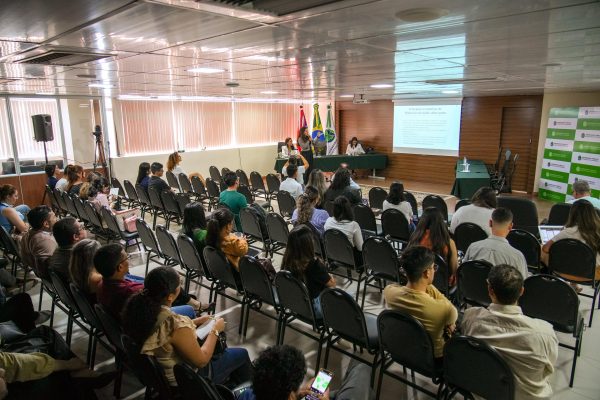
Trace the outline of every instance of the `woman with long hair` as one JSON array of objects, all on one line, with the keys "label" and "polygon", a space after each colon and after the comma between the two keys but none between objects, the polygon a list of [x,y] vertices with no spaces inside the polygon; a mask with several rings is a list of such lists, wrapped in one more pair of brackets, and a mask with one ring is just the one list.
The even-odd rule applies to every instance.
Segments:
[{"label": "woman with long hair", "polygon": [[458,254],[454,240],[451,238],[441,212],[433,206],[425,209],[411,237],[407,247],[414,246],[424,246],[443,258],[449,269],[449,284],[454,287],[456,280],[456,272],[458,265]]},{"label": "woman with long hair", "polygon": [[450,232],[454,233],[454,231],[460,224],[469,222],[480,226],[490,237],[491,233],[491,228],[489,223],[492,213],[497,206],[496,191],[489,187],[480,187],[474,194],[471,199],[471,204],[459,208],[452,216],[450,227]]},{"label": "woman with long hair", "polygon": [[148,182],[150,174],[150,163],[146,162],[143,162],[139,164],[137,177],[136,178],[135,184],[140,184],[144,187],[144,181],[146,181],[146,187]]},{"label": "woman with long hair", "polygon": [[94,187],[97,191],[97,194],[91,202],[99,212],[102,207],[108,208],[113,215],[117,216],[117,223],[122,231],[135,232],[137,231],[135,220],[139,215],[139,211],[136,209],[121,209],[118,200],[114,199],[110,193],[110,189],[111,187],[106,178],[101,177],[94,182]]},{"label": "woman with long hair", "polygon": [[[542,248],[542,261],[547,264],[550,249],[558,240],[570,238],[581,241],[588,245],[596,255],[596,271],[595,276],[596,280],[600,280],[600,218],[595,207],[588,200],[577,200],[572,204],[564,229],[545,244]],[[564,277],[570,280],[579,281],[587,280],[574,276],[565,274]],[[576,290],[582,291],[577,285]]]},{"label": "woman with long hair", "polygon": [[330,186],[324,194],[324,201],[334,201],[339,196],[344,196],[349,200],[351,205],[355,205],[361,203],[362,199],[361,198],[360,190],[353,189],[350,185],[351,176],[350,171],[346,168],[339,168],[335,173],[333,180]]},{"label": "woman with long hair", "polygon": [[413,213],[411,204],[407,200],[404,191],[404,185],[400,182],[393,182],[390,186],[388,195],[383,203],[383,211],[390,209],[396,209],[403,213],[407,220],[410,226],[414,228],[413,219]]},{"label": "woman with long hair", "polygon": [[313,231],[307,226],[303,225],[299,225],[290,232],[287,245],[282,260],[282,268],[289,271],[298,279],[305,283],[312,301],[316,317],[320,319],[323,317],[319,299],[319,295],[325,288],[337,286],[335,280],[328,272],[327,268],[321,259],[315,256],[313,237]]},{"label": "woman with long hair", "polygon": [[27,231],[30,228],[26,222],[26,216],[29,211],[29,207],[25,205],[16,206],[19,196],[17,188],[11,184],[8,184],[0,186],[0,225],[7,233],[21,234]]},{"label": "woman with long hair", "polygon": [[191,202],[185,206],[183,216],[182,233],[186,235],[192,239],[201,257],[206,243],[207,229],[207,225],[204,208],[200,202]]},{"label": "woman with long hair", "polygon": [[[173,387],[177,386],[173,371],[174,365],[185,362],[197,368],[203,368],[211,362],[212,372],[212,381],[218,385],[229,379],[231,383],[237,384],[250,380],[251,366],[247,351],[241,348],[227,348],[217,359],[212,360],[219,335],[225,329],[225,321],[221,318],[215,318],[211,316],[204,316],[193,319],[173,313],[170,309],[180,290],[180,277],[173,268],[161,266],[149,272],[144,282],[144,289],[130,297],[122,314],[123,331],[132,338],[141,348],[141,353],[154,356],[164,371],[169,384]],[[213,327],[201,346],[198,342],[195,328],[208,322],[213,323]]]},{"label": "woman with long hair", "polygon": [[312,170],[313,160],[312,143],[312,139],[308,131],[308,127],[300,127],[298,136],[297,143],[301,151],[301,154],[308,163],[308,167],[305,172],[304,177],[304,184],[308,183],[307,182],[308,176]]},{"label": "woman with long hair", "polygon": [[[173,173],[179,181],[179,174],[183,173],[187,175],[181,166],[182,158],[180,152],[175,152],[168,155],[167,166],[167,170]],[[193,172],[188,175],[189,179],[194,176],[198,176],[204,185],[205,183],[204,179],[199,172]]]},{"label": "woman with long hair", "polygon": [[283,157],[288,157],[293,154],[291,152],[296,150],[293,144],[293,141],[291,137],[289,137],[285,139],[284,146],[281,147],[281,152]]},{"label": "woman with long hair", "polygon": [[307,186],[303,194],[298,197],[297,202],[297,206],[292,215],[291,221],[295,225],[311,223],[318,232],[322,236],[324,232],[324,227],[326,220],[330,217],[326,210],[318,209],[315,207],[320,201],[318,190],[311,186]]},{"label": "woman with long hair", "polygon": [[74,244],[72,251],[69,266],[69,271],[72,281],[86,296],[92,305],[96,303],[96,293],[102,281],[102,275],[96,271],[93,261],[94,254],[101,246],[98,241],[91,239],[84,239]]},{"label": "woman with long hair", "polygon": [[358,266],[362,265],[362,253],[363,241],[362,230],[356,221],[354,221],[354,215],[349,200],[343,196],[338,196],[333,203],[333,216],[327,219],[324,226],[324,230],[336,229],[344,233],[347,237],[354,250],[354,256],[355,264]]},{"label": "woman with long hair", "polygon": [[240,236],[233,234],[234,220],[234,216],[232,212],[225,208],[218,208],[211,216],[207,223],[206,244],[222,252],[226,257],[230,264],[234,267],[237,273],[239,270],[239,262],[241,258],[248,253],[248,244],[244,236]]},{"label": "woman with long hair", "polygon": [[346,155],[352,155],[352,156],[365,154],[365,152],[362,146],[359,142],[357,138],[358,137],[352,137],[352,138],[349,142],[346,151]]},{"label": "woman with long hair", "polygon": [[68,169],[67,179],[68,183],[66,188],[66,192],[70,194],[79,194],[80,187],[84,182],[84,169],[79,165],[73,165]]},{"label": "woman with long hair", "polygon": [[318,190],[319,197],[319,201],[316,206],[318,208],[322,208],[322,202],[324,198],[324,195],[330,185],[326,181],[324,173],[319,169],[313,169],[309,175],[308,182],[307,186],[311,186]]}]

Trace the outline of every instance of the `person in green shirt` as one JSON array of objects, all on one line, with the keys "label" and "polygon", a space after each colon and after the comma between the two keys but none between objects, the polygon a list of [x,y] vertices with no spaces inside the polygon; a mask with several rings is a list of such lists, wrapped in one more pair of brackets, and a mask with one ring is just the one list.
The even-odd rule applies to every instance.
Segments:
[{"label": "person in green shirt", "polygon": [[242,231],[242,228],[240,218],[240,213],[241,209],[247,207],[248,204],[245,196],[237,191],[239,184],[239,179],[234,172],[228,172],[224,175],[223,180],[227,187],[228,188],[220,193],[220,203],[224,204],[231,210],[234,215],[235,223],[237,231]]},{"label": "person in green shirt", "polygon": [[205,240],[207,232],[206,227],[206,220],[204,207],[198,202],[191,202],[185,206],[183,215],[182,232],[183,233],[192,239],[199,254],[202,256],[205,245],[206,245]]}]

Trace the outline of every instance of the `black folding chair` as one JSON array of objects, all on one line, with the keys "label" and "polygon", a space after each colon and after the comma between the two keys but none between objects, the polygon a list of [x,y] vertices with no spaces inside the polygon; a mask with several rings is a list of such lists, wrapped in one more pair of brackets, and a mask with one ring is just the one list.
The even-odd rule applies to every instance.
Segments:
[{"label": "black folding chair", "polygon": [[[190,283],[194,282],[209,290],[209,304],[212,300],[213,292],[214,289],[212,277],[206,268],[205,264],[192,239],[181,232],[177,239],[177,243],[181,259],[181,265],[186,272],[184,288],[185,292],[189,292]],[[203,283],[203,278],[205,278],[211,283],[207,285]],[[200,279],[195,281],[193,280],[199,278]]]},{"label": "black folding chair", "polygon": [[174,366],[174,373],[182,400],[196,400],[200,399],[205,400],[235,400],[235,396],[229,389],[221,385],[215,385],[209,378],[202,376],[192,368],[186,364],[178,364]]},{"label": "black folding chair", "polygon": [[[324,232],[323,240],[327,259],[331,268],[336,268],[340,267],[346,269],[346,277],[353,282],[352,271],[358,272],[357,286],[355,300],[358,301],[361,282],[367,278],[364,276],[364,268],[362,260],[359,261],[355,255],[356,250],[350,242],[346,234],[336,229],[330,229]],[[336,274],[340,276],[345,275]]]},{"label": "black folding chair", "polygon": [[216,207],[220,200],[220,190],[217,182],[210,178],[205,179],[206,185],[206,189],[208,197],[209,203],[209,210]]},{"label": "black folding chair", "polygon": [[296,200],[292,197],[290,193],[284,190],[279,190],[276,195],[276,199],[278,204],[279,212],[283,218],[284,217],[288,222],[290,220],[296,207]]},{"label": "black folding chair", "polygon": [[270,239],[271,250],[271,254],[273,255],[285,249],[287,245],[289,234],[289,228],[287,223],[281,215],[272,212],[267,215],[266,220],[266,224],[268,235]]},{"label": "black folding chair", "polygon": [[361,305],[361,309],[364,309],[367,287],[375,280],[379,281],[377,287],[381,293],[387,281],[397,283],[401,283],[400,266],[398,256],[396,251],[390,242],[384,238],[373,236],[365,240],[363,247],[363,257],[366,273],[366,278],[363,290],[363,296]]},{"label": "black folding chair", "polygon": [[241,169],[237,169],[239,170],[236,170],[236,176],[239,178],[241,186],[242,185],[244,185],[250,188],[251,186],[250,182],[247,175],[245,171]]},{"label": "black folding chair", "polygon": [[491,263],[483,260],[464,261],[458,268],[457,275],[458,295],[463,307],[468,304],[475,306],[488,307],[491,302],[488,292],[487,278],[489,273],[493,266]]},{"label": "black folding chair", "polygon": [[394,209],[388,209],[382,213],[381,217],[382,231],[383,236],[390,239],[396,246],[398,250],[402,249],[409,241],[411,233],[410,234],[409,222],[401,211]]},{"label": "black folding chair", "polygon": [[461,207],[471,204],[470,200],[466,199],[462,199],[458,201],[455,206],[455,210],[454,212],[458,211]]},{"label": "black folding chair", "polygon": [[209,168],[209,172],[210,178],[216,182],[220,182],[222,179],[221,173],[217,167],[215,166],[210,166]]},{"label": "black folding chair", "polygon": [[259,217],[255,211],[251,207],[247,207],[240,210],[240,219],[242,226],[242,231],[246,236],[248,244],[256,248],[254,244],[258,242],[263,244],[262,249],[266,254],[271,254],[271,242],[265,225],[261,224]]},{"label": "black folding chair", "polygon": [[192,176],[191,181],[192,189],[197,201],[207,205],[209,212],[211,209],[208,194],[204,185],[201,180],[199,176]]},{"label": "black folding chair", "polygon": [[[169,190],[165,190],[160,193],[160,200],[163,205],[164,209],[164,215],[163,215],[167,229],[170,227],[170,223],[173,222],[180,224],[183,216],[183,212],[175,193]],[[183,202],[185,202],[185,198],[181,198],[184,200]]]},{"label": "black folding chair", "polygon": [[519,300],[519,304],[524,314],[533,318],[541,319],[550,323],[556,331],[571,334],[575,339],[575,346],[559,343],[560,346],[574,350],[569,387],[573,387],[577,358],[580,354],[585,322],[579,310],[580,303],[576,292],[568,283],[557,277],[550,275],[541,274],[528,277],[524,283],[524,292]]},{"label": "black folding chair", "polygon": [[254,203],[255,199],[250,190],[247,186],[240,184],[237,189],[237,192],[243,194],[246,199],[246,203],[250,204]]},{"label": "black folding chair", "polygon": [[430,207],[433,207],[439,210],[442,214],[445,221],[448,221],[448,210],[447,205],[443,198],[437,195],[431,194],[424,197],[422,202],[422,206],[423,210],[424,210]]},{"label": "black folding chair", "polygon": [[352,207],[355,219],[355,220],[360,226],[364,236],[368,236],[377,235],[378,232],[375,215],[371,208],[363,204],[357,204]]},{"label": "black folding chair", "polygon": [[464,254],[472,243],[483,240],[488,238],[488,234],[479,226],[472,223],[467,222],[459,224],[455,229],[454,232],[454,240],[458,251]]},{"label": "black folding chair", "polygon": [[161,252],[165,260],[165,265],[174,266],[181,265],[181,256],[175,239],[165,226],[158,225],[155,232],[157,240],[161,250]]},{"label": "black folding chair", "polygon": [[101,215],[111,233],[111,239],[125,242],[125,252],[131,246],[136,245],[138,250],[140,250],[139,243],[139,236],[138,232],[130,232],[121,230],[119,226],[115,215],[106,207],[102,207],[101,211]]},{"label": "black folding chair", "polygon": [[95,235],[98,240],[101,238],[105,239],[107,242],[111,237],[112,235],[109,229],[104,227],[102,223],[102,218],[100,213],[96,209],[94,205],[88,201],[84,201],[84,207],[90,224],[88,228]]},{"label": "black folding chair", "polygon": [[170,187],[179,191],[181,191],[181,190],[178,179],[177,178],[174,174],[174,173],[170,171],[166,171],[165,175],[166,175],[167,182]]},{"label": "black folding chair", "polygon": [[279,189],[281,183],[277,175],[273,174],[269,174],[266,176],[267,190],[267,199],[266,199],[269,203],[270,204],[271,199],[275,196]]},{"label": "black folding chair", "polygon": [[508,233],[507,239],[510,245],[521,252],[525,257],[529,270],[534,273],[539,273],[540,269],[541,255],[541,245],[539,240],[534,235],[527,231],[519,229],[513,229]]},{"label": "black folding chair", "polygon": [[102,330],[105,334],[107,339],[114,348],[113,353],[115,356],[115,362],[117,370],[117,376],[114,383],[114,396],[119,400],[121,390],[123,374],[125,366],[125,350],[121,341],[122,331],[119,322],[110,315],[101,304],[95,304],[94,309]]},{"label": "black folding chair", "polygon": [[190,194],[195,195],[191,182],[188,176],[184,173],[179,173],[177,179],[178,177],[178,182],[182,193],[186,193]]},{"label": "black folding chair", "polygon": [[155,233],[145,221],[139,218],[136,221],[136,226],[138,234],[143,246],[146,257],[146,264],[145,275],[149,274],[148,273],[149,265],[150,260],[163,264],[164,257],[161,252]]},{"label": "black folding chair", "polygon": [[413,216],[418,217],[418,205],[417,201],[415,197],[412,193],[405,191],[404,194],[406,201],[408,201],[411,206],[413,212]]},{"label": "black folding chair", "polygon": [[[432,339],[422,323],[411,315],[398,310],[384,310],[377,318],[382,365],[379,372],[377,395],[379,400],[384,374],[394,378],[433,397],[438,398],[442,387],[442,373],[441,366],[436,364]],[[437,394],[414,382],[414,376],[415,372],[432,379],[434,384],[439,385]],[[411,369],[412,381],[389,370],[394,362],[404,367],[404,372],[406,376],[406,368]]]},{"label": "black folding chair", "polygon": [[[11,267],[12,275],[15,275],[18,267],[23,268],[24,272],[24,276],[26,277],[28,272],[31,268],[23,263],[20,254],[17,243],[15,241],[6,231],[3,227],[0,227],[0,243],[2,246],[4,257],[11,263]],[[23,283],[22,292],[25,292],[26,280],[24,278]]]},{"label": "black folding chair", "polygon": [[437,270],[434,275],[434,279],[433,284],[437,289],[447,297],[449,297],[450,292],[449,285],[449,280],[450,274],[449,267],[445,261],[440,255],[436,255],[434,262],[437,267]]},{"label": "black folding chair", "polygon": [[79,320],[81,318],[70,290],[67,283],[65,283],[61,277],[53,271],[50,271],[50,275],[53,286],[60,301],[66,309],[67,319],[67,328],[65,338],[66,343],[70,348],[71,344],[72,332],[74,323],[87,332],[87,327]]},{"label": "black folding chair", "polygon": [[539,238],[539,231],[538,212],[535,203],[529,199],[516,197],[499,196],[497,199],[497,206],[509,209],[513,215],[513,227],[516,229],[523,229],[533,234],[537,238]]},{"label": "black folding chair", "polygon": [[148,187],[148,195],[151,206],[153,210],[153,229],[157,228],[156,227],[157,219],[160,216],[166,220],[165,210],[161,198],[160,192],[156,189],[152,187]]},{"label": "black folding chair", "polygon": [[268,201],[268,194],[261,174],[256,171],[252,171],[250,174],[250,180],[252,188],[252,191],[255,196],[260,196],[264,198]]},{"label": "black folding chair", "polygon": [[129,206],[135,208],[140,208],[140,211],[142,212],[146,211],[143,208],[144,205],[141,202],[138,194],[135,188],[132,183],[128,180],[124,180],[123,185],[129,201]]},{"label": "black folding chair", "polygon": [[545,223],[547,225],[563,226],[566,224],[572,205],[573,204],[567,203],[556,203],[551,207],[548,219]]},{"label": "black folding chair", "polygon": [[383,210],[383,203],[388,195],[387,191],[380,187],[374,187],[370,189],[368,194],[369,204],[375,213],[381,213]]},{"label": "black folding chair", "polygon": [[150,200],[148,192],[139,184],[135,184],[135,190],[138,196],[140,204],[141,217],[144,218],[145,212],[149,212],[152,216],[154,213],[154,209]]}]

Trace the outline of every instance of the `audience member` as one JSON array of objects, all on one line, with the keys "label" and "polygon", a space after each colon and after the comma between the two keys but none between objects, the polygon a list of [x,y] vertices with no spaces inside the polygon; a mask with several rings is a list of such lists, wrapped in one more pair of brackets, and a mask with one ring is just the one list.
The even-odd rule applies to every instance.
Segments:
[{"label": "audience member", "polygon": [[[111,315],[117,319],[119,319],[124,306],[128,298],[132,295],[144,289],[144,280],[137,279],[129,274],[129,263],[130,255],[126,253],[123,247],[117,243],[110,243],[100,247],[96,252],[93,259],[94,265],[96,269],[102,276],[102,280],[97,288],[96,296],[98,303],[102,304]],[[177,306],[173,308],[173,312],[191,317],[195,317],[195,310],[200,310],[200,303],[188,295],[178,291],[178,295],[176,301]]]},{"label": "audience member", "polygon": [[92,305],[97,302],[96,294],[102,281],[102,275],[95,270],[93,259],[95,254],[101,245],[98,241],[91,239],[84,239],[73,245],[69,266],[69,272],[71,280],[84,294]]},{"label": "audience member", "polygon": [[190,178],[194,176],[198,176],[204,185],[205,181],[201,174],[197,172],[193,172],[188,175],[183,169],[180,165],[182,161],[181,153],[175,152],[169,155],[167,163],[167,170],[173,173],[178,180],[181,173],[186,174]]},{"label": "audience member", "polygon": [[203,257],[203,251],[206,244],[207,228],[207,224],[203,205],[199,202],[191,202],[184,208],[182,228],[182,233],[186,235],[192,239],[200,257]]},{"label": "audience member", "polygon": [[403,213],[408,223],[412,230],[414,230],[413,216],[413,212],[411,204],[407,200],[405,195],[404,188],[403,184],[399,182],[393,182],[390,186],[390,190],[388,195],[383,203],[383,211],[390,209],[395,209]]},{"label": "audience member", "polygon": [[[340,163],[339,168],[346,169],[349,171],[350,175],[349,182],[350,182],[349,187],[356,190],[360,191],[361,189],[360,185],[359,185],[352,179],[353,172],[354,171],[350,170],[349,165],[348,163]],[[330,180],[331,181],[333,181],[335,177],[335,173],[331,175]]]},{"label": "audience member", "polygon": [[15,186],[7,184],[0,186],[0,226],[5,229],[6,232],[19,235],[27,231],[28,228],[26,216],[29,211],[29,207],[26,205],[16,205],[19,198],[19,193]]},{"label": "audience member", "polygon": [[70,194],[75,194],[79,195],[79,193],[81,186],[84,182],[84,177],[85,175],[83,167],[79,165],[71,165],[68,171],[67,176],[68,183],[66,187],[65,191]]},{"label": "audience member", "polygon": [[249,247],[244,235],[236,235],[232,233],[233,229],[234,219],[233,213],[229,210],[225,208],[220,208],[213,212],[207,223],[207,234],[205,240],[206,244],[222,252],[226,257],[229,262],[234,268],[234,272],[237,272],[236,278],[239,282],[239,262],[242,256],[248,254]]},{"label": "audience member", "polygon": [[401,257],[401,265],[405,272],[408,280],[407,285],[391,284],[384,289],[384,295],[386,302],[390,308],[403,311],[413,316],[422,323],[432,339],[434,350],[434,356],[439,359],[443,356],[443,349],[445,342],[444,336],[454,331],[458,315],[457,310],[447,298],[436,288],[432,285],[437,267],[434,262],[435,254],[425,246],[413,246],[406,249]]},{"label": "audience member", "polygon": [[[97,186],[96,183],[101,179],[107,180],[102,175],[95,171],[91,171],[86,175],[85,180],[80,186],[78,195],[80,199],[84,200],[88,200],[88,194],[90,187]],[[110,184],[109,187],[110,189]]]},{"label": "audience member", "polygon": [[66,188],[68,184],[67,175],[68,177],[68,172],[72,166],[71,164],[67,164],[63,170],[63,172],[62,176],[58,181],[55,186],[55,188],[62,192],[66,191]]},{"label": "audience member", "polygon": [[239,184],[239,179],[235,173],[236,172],[229,171],[222,177],[227,189],[221,192],[219,198],[220,203],[225,204],[234,215],[236,228],[237,232],[242,230],[240,214],[241,209],[247,207],[248,204],[245,196],[237,191]]},{"label": "audience member", "polygon": [[569,203],[573,203],[579,200],[586,200],[590,202],[596,209],[600,210],[600,199],[596,198],[591,195],[591,190],[588,182],[584,180],[576,180],[572,185],[573,195],[574,199],[569,201]]},{"label": "audience member", "polygon": [[489,222],[493,211],[497,206],[497,202],[495,190],[489,187],[480,187],[472,197],[471,204],[459,208],[452,216],[450,227],[450,232],[454,233],[454,231],[461,223],[472,223],[481,227],[489,237],[492,233]]},{"label": "audience member", "polygon": [[[308,127],[304,126],[299,129],[297,141],[298,148],[301,150],[298,156],[302,156],[303,166],[305,171],[302,171],[302,174],[299,174],[300,178],[304,178],[304,172],[307,174],[310,174],[313,162],[312,138],[308,131]],[[303,181],[299,183],[306,184],[307,182],[303,180]],[[284,169],[288,166],[284,165]]]},{"label": "audience member", "polygon": [[95,181],[94,187],[97,191],[97,195],[91,201],[92,203],[99,212],[102,207],[109,209],[113,215],[117,216],[116,221],[121,231],[136,232],[137,230],[135,223],[135,221],[139,215],[138,211],[134,209],[121,209],[120,203],[118,201],[114,201],[110,192],[111,186],[106,178],[103,177]]},{"label": "audience member", "polygon": [[[305,157],[301,154],[294,155],[296,156],[291,156],[286,162],[283,167],[281,172],[283,176],[289,176],[287,172],[287,167],[294,164],[297,168],[297,174],[295,178],[298,183],[302,185],[304,184],[304,174],[308,172],[309,163]],[[301,160],[302,164],[303,165],[299,165]]]},{"label": "audience member", "polygon": [[138,170],[138,174],[136,178],[135,185],[140,184],[146,191],[147,193],[149,183],[150,175],[150,164],[147,162],[143,162],[139,164]]},{"label": "audience member", "polygon": [[325,193],[324,197],[324,201],[334,201],[337,197],[342,196],[346,197],[352,206],[362,202],[360,191],[350,187],[350,171],[345,168],[339,168],[336,172],[333,178],[333,181]]},{"label": "audience member", "polygon": [[324,230],[336,229],[344,233],[348,238],[354,249],[354,255],[356,266],[362,266],[362,254],[363,238],[361,229],[357,222],[354,219],[354,215],[348,199],[343,196],[338,196],[333,203],[333,217],[329,217],[326,221],[324,226]]},{"label": "audience member", "polygon": [[69,265],[73,246],[78,242],[87,237],[87,233],[81,225],[75,218],[69,217],[64,217],[55,223],[52,229],[53,235],[58,246],[48,261],[48,270],[55,273],[66,283],[70,282]]},{"label": "audience member", "polygon": [[450,238],[447,226],[440,211],[432,207],[425,209],[418,223],[414,233],[411,236],[408,247],[416,245],[424,246],[431,250],[436,254],[442,257],[448,266],[449,270],[449,285],[454,286],[456,282],[456,272],[458,265],[457,249],[454,240]]},{"label": "audience member", "polygon": [[322,209],[315,208],[320,201],[318,190],[311,186],[307,186],[303,194],[300,195],[297,200],[297,206],[292,215],[291,221],[295,225],[310,223],[319,233],[322,237],[325,229],[325,224],[329,216],[328,212]]},{"label": "audience member", "polygon": [[56,164],[47,164],[45,167],[45,172],[48,178],[47,181],[47,185],[52,189],[56,188],[56,184],[59,180],[60,172],[60,170]]},{"label": "audience member", "polygon": [[488,292],[492,302],[487,309],[482,307],[473,307],[466,310],[461,323],[461,329],[464,334],[482,339],[498,351],[511,368],[515,378],[515,399],[547,399],[553,396],[550,380],[558,354],[558,341],[552,326],[548,322],[523,315],[522,311],[518,304],[518,299],[523,293],[523,276],[515,267],[504,264],[500,264],[492,268],[488,276]]},{"label": "audience member", "polygon": [[486,239],[472,243],[468,248],[464,257],[464,261],[477,260],[484,260],[489,262],[493,265],[506,264],[511,265],[516,268],[522,275],[525,279],[528,275],[528,269],[526,260],[523,254],[518,250],[511,246],[506,238],[511,230],[513,225],[513,214],[509,209],[503,208],[498,208],[493,211],[490,222],[488,223],[491,228],[492,235]]},{"label": "audience member", "polygon": [[[315,378],[309,380],[302,388],[302,383],[307,371],[304,355],[299,349],[289,345],[282,345],[269,347],[261,352],[253,364],[254,368],[252,380],[252,388],[243,392],[239,400],[283,400],[309,398],[315,398],[315,393],[309,390]],[[370,400],[373,396],[370,381],[371,370],[367,365],[353,360],[349,366],[338,390],[327,389],[323,396],[318,396],[319,399],[328,400]]]},{"label": "audience member", "polygon": [[313,169],[310,173],[307,186],[311,186],[315,188],[318,192],[319,197],[319,201],[316,206],[316,208],[322,209],[322,204],[324,197],[324,195],[329,186],[322,171],[319,169]]},{"label": "audience member", "polygon": [[[47,205],[43,205],[32,208],[28,215],[28,220],[31,228],[23,235],[20,244],[20,253],[24,264],[28,266],[40,277],[46,279],[50,279],[48,268],[48,263],[50,258],[54,253],[58,245],[52,234],[53,227],[57,220],[53,211]],[[0,270],[0,283],[4,284],[2,276],[4,269]]]},{"label": "audience member", "polygon": [[[554,243],[562,239],[574,239],[582,241],[590,247],[596,256],[596,268],[595,279],[600,281],[600,217],[592,203],[581,198],[572,204],[567,221],[563,230],[546,243],[542,248],[542,260],[547,266],[549,259],[549,252]],[[574,281],[587,281],[588,279],[566,274],[562,274],[564,278]],[[581,291],[580,286],[574,285],[577,291]]]},{"label": "audience member", "polygon": [[[28,293],[19,292],[11,297],[0,302],[0,323],[11,321],[19,331],[26,334],[36,328],[36,326],[45,323],[50,317],[50,311],[45,310],[39,312],[34,310],[32,300]],[[3,345],[10,339],[5,335],[2,339]]]},{"label": "audience member", "polygon": [[353,156],[365,154],[365,152],[362,146],[359,142],[357,138],[358,137],[352,137],[347,146],[346,153],[346,155],[350,155]]},{"label": "audience member", "polygon": [[289,157],[292,155],[292,151],[296,151],[296,149],[293,144],[293,141],[291,137],[289,137],[285,139],[285,143],[284,144],[281,148],[281,153],[284,158]]},{"label": "audience member", "polygon": [[152,188],[159,193],[166,190],[171,190],[170,186],[162,178],[164,172],[162,163],[155,162],[151,164],[151,172],[152,174],[149,179],[148,184],[148,189]]},{"label": "audience member", "polygon": [[336,286],[336,281],[328,272],[327,267],[323,261],[315,255],[313,237],[313,231],[307,226],[303,225],[299,225],[290,232],[287,245],[282,260],[282,268],[291,272],[293,276],[306,284],[313,306],[315,312],[315,316],[319,319],[323,318],[319,295],[326,288]]},{"label": "audience member", "polygon": [[[141,347],[141,352],[155,357],[162,368],[170,385],[177,386],[172,367],[179,363],[186,362],[197,368],[203,368],[210,363],[212,371],[212,381],[217,384],[224,384],[228,379],[231,384],[238,384],[249,380],[251,376],[251,363],[246,349],[229,347],[218,357],[213,358],[217,339],[225,327],[224,319],[205,316],[193,319],[173,313],[171,307],[180,290],[178,273],[172,268],[160,266],[150,271],[146,278],[143,291],[139,291],[129,299],[125,307],[122,320],[125,333],[133,338]],[[197,327],[210,321],[214,319],[214,326],[201,346],[195,333]]]},{"label": "audience member", "polygon": [[303,193],[303,188],[302,184],[297,181],[298,171],[298,167],[294,164],[289,164],[286,169],[287,178],[282,182],[281,182],[279,190],[282,191],[286,191],[291,194],[291,195],[295,200]]}]

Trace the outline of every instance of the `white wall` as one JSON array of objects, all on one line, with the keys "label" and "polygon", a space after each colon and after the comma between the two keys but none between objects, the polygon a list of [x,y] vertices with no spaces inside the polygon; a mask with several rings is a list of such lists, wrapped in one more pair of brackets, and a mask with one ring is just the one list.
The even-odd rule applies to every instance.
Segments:
[{"label": "white wall", "polygon": [[537,192],[543,157],[545,143],[547,135],[549,110],[555,107],[565,107],[600,106],[600,92],[560,92],[558,93],[545,93],[543,99],[539,138],[535,178],[534,192]]},{"label": "white wall", "polygon": [[[208,169],[212,164],[220,169],[224,167],[234,170],[241,168],[249,175],[251,171],[258,171],[263,176],[274,171],[273,169],[277,155],[276,144],[266,146],[197,151],[182,153],[182,167],[186,173],[199,172],[205,177],[209,177]],[[138,171],[138,167],[141,162],[160,162],[166,167],[168,153],[151,155],[119,157],[112,158],[113,176],[122,181],[126,178],[134,183]]]}]

